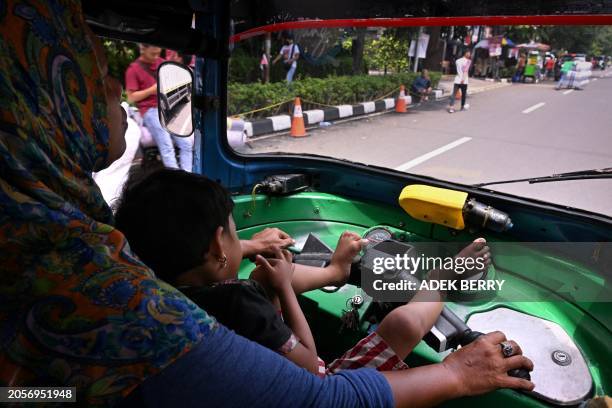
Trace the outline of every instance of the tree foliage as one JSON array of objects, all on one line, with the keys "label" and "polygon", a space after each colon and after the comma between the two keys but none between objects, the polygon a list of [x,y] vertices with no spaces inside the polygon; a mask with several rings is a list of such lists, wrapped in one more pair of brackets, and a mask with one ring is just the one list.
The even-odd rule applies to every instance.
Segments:
[{"label": "tree foliage", "polygon": [[118,40],[104,40],[103,42],[109,67],[109,74],[124,83],[125,72],[129,64],[135,60],[139,55],[138,45],[135,43]]},{"label": "tree foliage", "polygon": [[601,54],[612,54],[612,26],[523,26],[510,26],[506,31],[507,36],[517,43],[522,43],[531,41],[542,42],[551,45],[552,49],[580,53],[600,55]]},{"label": "tree foliage", "polygon": [[385,32],[377,39],[371,41],[365,48],[365,54],[368,60],[368,67],[376,69],[383,70],[386,74],[388,70],[392,70],[397,73],[406,70],[409,64],[408,57],[409,42],[407,37],[399,37],[390,32]]}]

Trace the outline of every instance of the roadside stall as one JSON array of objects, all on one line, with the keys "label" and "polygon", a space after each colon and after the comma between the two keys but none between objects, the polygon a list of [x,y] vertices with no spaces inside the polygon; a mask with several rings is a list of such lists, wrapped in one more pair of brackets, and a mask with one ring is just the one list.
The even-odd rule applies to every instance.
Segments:
[{"label": "roadside stall", "polygon": [[[507,38],[501,35],[499,36],[495,36],[481,40],[475,45],[472,53],[475,58],[475,68],[479,71],[474,74],[486,77],[499,78],[499,71],[502,66],[503,68],[503,48],[506,47],[511,48],[515,46],[514,42]],[[477,57],[480,55],[487,55],[480,58]]]}]

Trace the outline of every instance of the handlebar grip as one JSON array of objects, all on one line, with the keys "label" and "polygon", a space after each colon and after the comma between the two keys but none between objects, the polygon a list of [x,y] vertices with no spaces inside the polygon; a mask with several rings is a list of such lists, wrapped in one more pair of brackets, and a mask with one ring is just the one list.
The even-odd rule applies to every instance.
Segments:
[{"label": "handlebar grip", "polygon": [[[531,381],[530,373],[527,369],[523,368],[512,369],[512,370],[508,371],[508,375],[514,377],[523,379]],[[465,333],[462,340],[462,345],[468,344],[475,340],[483,334],[482,332],[468,330]]]},{"label": "handlebar grip", "polygon": [[523,368],[516,368],[518,369],[513,369],[509,371],[508,370],[508,375],[514,377],[524,379],[530,381],[531,381],[531,377],[529,372],[527,369]]}]

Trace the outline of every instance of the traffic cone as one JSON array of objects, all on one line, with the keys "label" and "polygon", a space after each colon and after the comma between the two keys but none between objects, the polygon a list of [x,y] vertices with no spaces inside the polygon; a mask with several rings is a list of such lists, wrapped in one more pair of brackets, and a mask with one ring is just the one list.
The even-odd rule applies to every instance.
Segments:
[{"label": "traffic cone", "polygon": [[300,98],[296,97],[294,104],[294,110],[292,120],[290,135],[294,137],[301,137],[306,136],[305,125],[302,110]]},{"label": "traffic cone", "polygon": [[405,113],[407,112],[407,108],[405,96],[405,87],[404,85],[400,85],[400,92],[398,97],[396,101],[396,107],[395,111],[399,113]]}]

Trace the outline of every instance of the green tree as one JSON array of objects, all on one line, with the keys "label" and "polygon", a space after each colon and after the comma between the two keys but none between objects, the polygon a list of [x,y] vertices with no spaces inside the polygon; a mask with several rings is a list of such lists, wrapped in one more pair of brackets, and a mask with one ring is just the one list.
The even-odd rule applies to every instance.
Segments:
[{"label": "green tree", "polygon": [[508,27],[505,34],[516,43],[523,43],[531,41],[542,42],[550,45],[555,50],[567,50],[571,52],[600,55],[612,53],[612,26],[529,26],[524,25]]},{"label": "green tree", "polygon": [[117,40],[104,40],[103,43],[106,53],[109,69],[109,74],[124,83],[125,72],[129,64],[135,60],[139,55],[138,45],[136,43]]},{"label": "green tree", "polygon": [[590,52],[594,55],[612,55],[612,26],[599,26],[595,28],[596,32],[594,40],[591,45]]},{"label": "green tree", "polygon": [[395,72],[403,72],[408,66],[408,47],[409,43],[407,38],[398,38],[390,33],[385,32],[379,39],[374,40],[369,43],[365,50],[365,54],[368,59],[368,66],[377,69],[382,69],[386,75],[390,68]]}]

